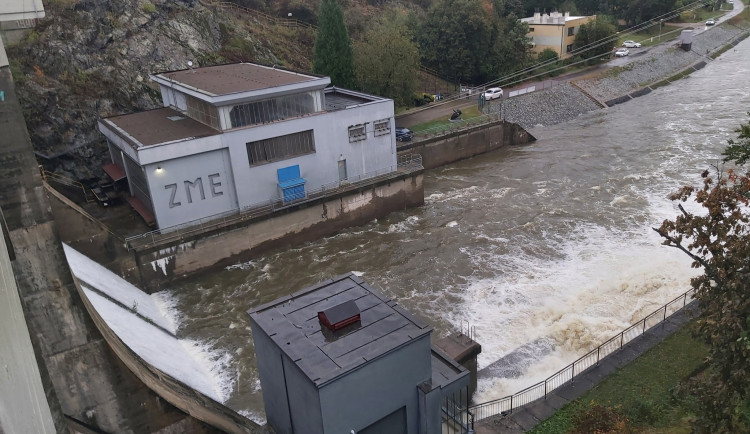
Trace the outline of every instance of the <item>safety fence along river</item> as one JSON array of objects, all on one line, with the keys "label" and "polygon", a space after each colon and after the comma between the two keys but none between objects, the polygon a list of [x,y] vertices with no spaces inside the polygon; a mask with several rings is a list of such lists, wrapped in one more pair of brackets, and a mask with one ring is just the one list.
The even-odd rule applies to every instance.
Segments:
[{"label": "safety fence along river", "polygon": [[539,399],[546,399],[548,394],[559,387],[569,382],[592,366],[596,366],[603,358],[615,352],[653,327],[664,321],[671,315],[685,307],[694,296],[695,290],[691,289],[629,327],[545,380],[512,395],[472,406],[468,409],[474,416],[474,420],[478,421],[496,415],[512,413],[516,409]]}]

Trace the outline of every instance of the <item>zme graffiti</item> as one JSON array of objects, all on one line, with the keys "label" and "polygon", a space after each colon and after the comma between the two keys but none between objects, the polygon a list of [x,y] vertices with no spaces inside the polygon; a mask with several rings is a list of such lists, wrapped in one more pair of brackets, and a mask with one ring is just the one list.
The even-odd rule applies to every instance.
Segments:
[{"label": "zme graffiti", "polygon": [[[183,181],[184,191],[184,196],[181,194],[183,190],[178,188],[178,184],[176,183],[165,185],[165,189],[170,191],[169,207],[174,208],[182,205],[182,200],[187,200],[188,204],[193,203],[194,199],[197,200],[196,196],[199,196],[201,201],[206,199],[206,192],[204,188],[202,177],[198,177],[193,181],[187,180]],[[222,185],[219,173],[208,175],[208,190],[212,197],[222,196],[225,193],[219,189]]]}]

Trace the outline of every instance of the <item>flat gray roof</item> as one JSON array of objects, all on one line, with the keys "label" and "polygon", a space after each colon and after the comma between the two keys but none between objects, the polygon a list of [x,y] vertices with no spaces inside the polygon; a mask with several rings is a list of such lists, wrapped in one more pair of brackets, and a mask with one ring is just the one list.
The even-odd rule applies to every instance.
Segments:
[{"label": "flat gray roof", "polygon": [[112,131],[121,136],[135,147],[141,145],[146,146],[197,137],[203,137],[221,133],[220,132],[187,116],[182,113],[171,108],[162,108],[111,117],[105,119],[118,127],[138,142],[134,144],[130,137],[124,136],[118,131]]},{"label": "flat gray roof", "polygon": [[225,95],[311,81],[320,80],[320,77],[294,72],[277,68],[248,63],[239,63],[196,68],[185,70],[161,73],[156,76],[214,95]]},{"label": "flat gray roof", "polygon": [[344,109],[348,107],[373,101],[382,98],[373,97],[367,98],[361,95],[356,95],[349,93],[345,93],[336,89],[330,89],[325,92],[325,109],[328,111],[334,111]]},{"label": "flat gray roof", "polygon": [[[430,333],[432,329],[379,292],[371,287],[356,275],[349,273],[302,290],[291,295],[248,311],[252,319],[305,374],[312,381],[319,386],[393,350]],[[330,332],[318,321],[317,312],[353,299],[360,310],[361,326],[348,326],[338,332]]]}]

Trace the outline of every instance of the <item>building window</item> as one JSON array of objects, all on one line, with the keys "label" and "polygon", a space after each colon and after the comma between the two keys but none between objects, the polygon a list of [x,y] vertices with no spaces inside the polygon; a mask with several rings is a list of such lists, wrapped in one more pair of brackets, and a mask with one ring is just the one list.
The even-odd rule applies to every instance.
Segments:
[{"label": "building window", "polygon": [[315,101],[320,99],[319,93],[311,92],[306,93],[287,95],[265,100],[250,102],[233,106],[230,111],[230,118],[231,128],[241,127],[251,125],[267,123],[285,119],[297,117],[316,112],[320,110],[320,104]]},{"label": "building window", "polygon": [[366,124],[358,124],[360,125],[349,126],[349,139],[350,143],[351,143],[367,139],[366,138]]},{"label": "building window", "polygon": [[534,32],[535,29],[532,27],[530,27],[529,30],[529,32]]},{"label": "building window", "polygon": [[374,135],[379,136],[389,134],[391,130],[390,126],[391,124],[390,119],[379,120],[374,122]]},{"label": "building window", "polygon": [[572,53],[573,48],[573,44],[570,44],[566,46],[566,52],[570,53],[571,51]]},{"label": "building window", "polygon": [[248,155],[250,165],[258,165],[268,162],[290,158],[295,156],[307,154],[315,152],[314,137],[312,130],[246,143]]},{"label": "building window", "polygon": [[575,28],[573,27],[569,27],[567,32],[567,36],[574,36],[575,34]]},{"label": "building window", "polygon": [[193,119],[219,130],[220,128],[218,118],[218,112],[216,107],[202,100],[196,98],[189,95],[185,95],[187,110],[187,115]]}]

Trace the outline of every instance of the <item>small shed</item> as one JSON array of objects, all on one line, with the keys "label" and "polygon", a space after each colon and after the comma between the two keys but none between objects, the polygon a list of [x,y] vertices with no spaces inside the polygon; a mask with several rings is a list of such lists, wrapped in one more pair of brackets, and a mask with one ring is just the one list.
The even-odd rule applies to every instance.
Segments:
[{"label": "small shed", "polygon": [[468,399],[469,372],[440,351],[432,347],[430,340],[431,328],[355,275],[350,273],[313,286],[249,311],[261,384],[268,423],[278,434],[359,433],[427,434],[439,432],[448,425],[454,433],[468,432],[469,424],[466,406]]}]

